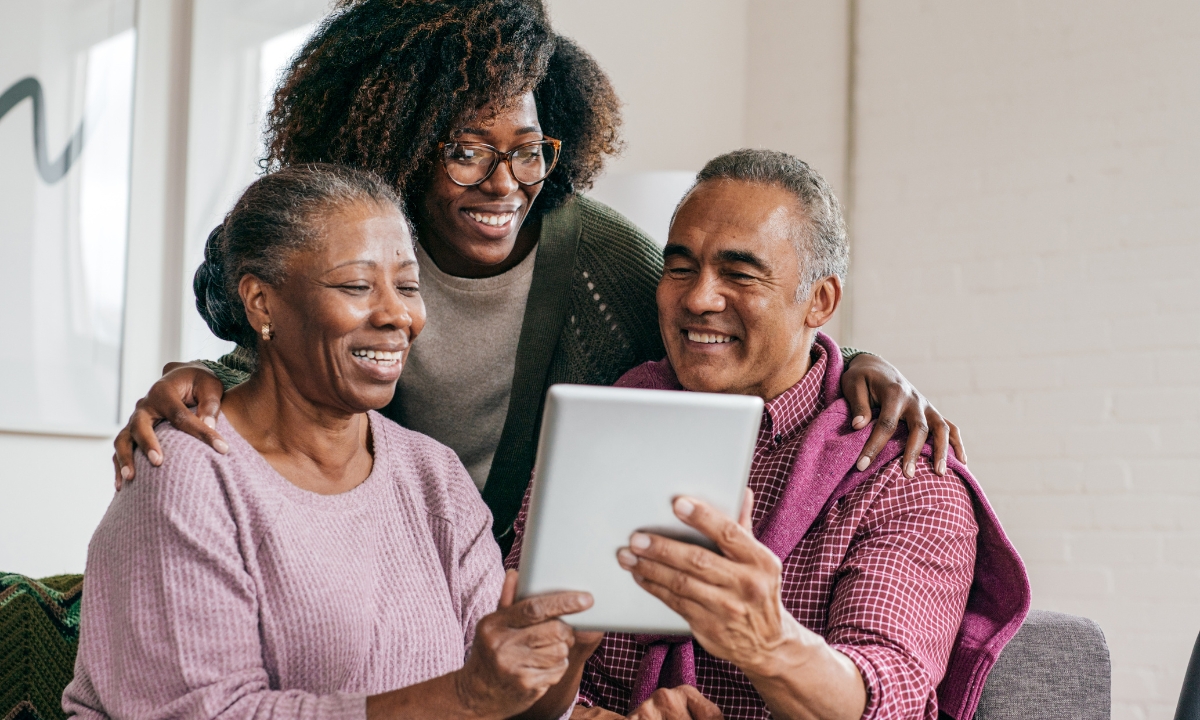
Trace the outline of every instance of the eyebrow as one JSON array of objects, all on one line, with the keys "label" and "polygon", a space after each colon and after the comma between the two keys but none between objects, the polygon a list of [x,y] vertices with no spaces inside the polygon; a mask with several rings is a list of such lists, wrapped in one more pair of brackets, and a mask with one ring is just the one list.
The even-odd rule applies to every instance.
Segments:
[{"label": "eyebrow", "polygon": [[[377,262],[373,260],[351,260],[339,264],[330,269],[330,271],[353,265],[363,265],[370,268],[374,268],[378,266]],[[404,268],[418,264],[416,259],[409,259],[400,263],[400,267]]]},{"label": "eyebrow", "polygon": [[694,259],[694,253],[688,248],[682,245],[676,244],[667,244],[663,250],[663,256],[664,260],[668,258],[677,256],[689,259]]},{"label": "eyebrow", "polygon": [[[717,259],[726,262],[747,264],[764,271],[770,271],[770,266],[766,261],[749,251],[743,250],[730,249],[717,252]],[[687,247],[677,244],[668,244],[663,251],[664,260],[671,257],[682,257],[688,259],[695,259],[694,253]]]},{"label": "eyebrow", "polygon": [[[492,134],[490,130],[467,127],[462,127],[455,130],[452,135],[456,137],[462,135],[476,135],[490,137]],[[515,135],[536,134],[541,134],[542,130],[538,127],[534,126],[525,126],[516,131]]]},{"label": "eyebrow", "polygon": [[767,271],[770,267],[768,263],[750,251],[742,250],[734,250],[722,250],[717,253],[718,259],[728,262],[748,264],[760,270]]}]

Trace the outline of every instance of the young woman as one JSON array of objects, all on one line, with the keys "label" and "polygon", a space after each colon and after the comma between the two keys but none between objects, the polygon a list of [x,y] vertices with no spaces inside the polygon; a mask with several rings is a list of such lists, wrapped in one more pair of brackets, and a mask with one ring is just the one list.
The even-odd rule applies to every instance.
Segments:
[{"label": "young woman", "polygon": [[[456,450],[494,515],[494,530],[505,550],[533,465],[544,392],[553,383],[610,384],[636,364],[663,358],[654,294],[662,266],[661,253],[649,238],[613,210],[581,194],[619,147],[619,102],[606,76],[588,54],[553,30],[535,0],[349,0],[341,3],[300,52],[276,95],[269,128],[270,167],[325,160],[370,169],[395,185],[417,220],[418,255],[431,322],[383,414]],[[140,445],[155,464],[164,458],[152,428],[161,418],[219,448],[222,442],[213,425],[223,388],[238,383],[255,364],[250,348],[242,348],[220,361],[173,365],[138,406],[116,443],[117,484],[134,477],[133,448]],[[910,427],[906,465],[932,432],[936,464],[952,442],[963,459],[958,433],[894,368],[879,357],[853,352],[843,386],[860,427],[871,419],[873,402],[881,405],[875,431],[863,454],[874,456],[903,420]]]}]

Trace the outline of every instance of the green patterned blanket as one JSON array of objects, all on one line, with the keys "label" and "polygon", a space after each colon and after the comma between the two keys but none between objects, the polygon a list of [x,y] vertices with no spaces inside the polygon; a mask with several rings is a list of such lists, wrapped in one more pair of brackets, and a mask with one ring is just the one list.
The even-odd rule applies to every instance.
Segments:
[{"label": "green patterned blanket", "polygon": [[61,708],[62,691],[72,678],[78,638],[83,575],[64,575],[35,580],[21,575],[0,573],[0,720],[57,720],[65,717]]}]

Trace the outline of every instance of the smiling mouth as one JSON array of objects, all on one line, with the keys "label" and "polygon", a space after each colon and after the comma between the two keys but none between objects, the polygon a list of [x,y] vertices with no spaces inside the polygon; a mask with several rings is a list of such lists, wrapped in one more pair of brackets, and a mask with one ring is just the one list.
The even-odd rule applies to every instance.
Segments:
[{"label": "smiling mouth", "polygon": [[492,227],[500,228],[505,226],[511,222],[516,216],[516,212],[494,213],[488,213],[472,211],[464,211],[468,216],[478,223]]},{"label": "smiling mouth", "polygon": [[703,333],[690,330],[684,330],[689,341],[705,344],[720,344],[731,343],[737,339],[732,336],[716,333]]},{"label": "smiling mouth", "polygon": [[352,350],[353,356],[384,367],[398,365],[401,361],[404,353],[397,351],[398,352],[381,351],[364,349]]}]

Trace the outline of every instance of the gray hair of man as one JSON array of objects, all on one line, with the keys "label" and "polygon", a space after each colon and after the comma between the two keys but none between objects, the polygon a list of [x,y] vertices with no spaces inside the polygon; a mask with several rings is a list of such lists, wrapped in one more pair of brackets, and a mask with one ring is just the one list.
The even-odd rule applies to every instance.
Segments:
[{"label": "gray hair of man", "polygon": [[792,240],[801,266],[801,277],[796,296],[798,301],[806,299],[814,284],[827,277],[836,276],[845,283],[849,262],[849,244],[841,205],[826,180],[805,162],[785,152],[761,149],[740,149],[719,156],[709,161],[697,175],[696,182],[676,207],[675,215],[696,187],[708,181],[727,180],[761,184],[780,188],[794,194],[803,209],[805,221],[796,230]]}]

